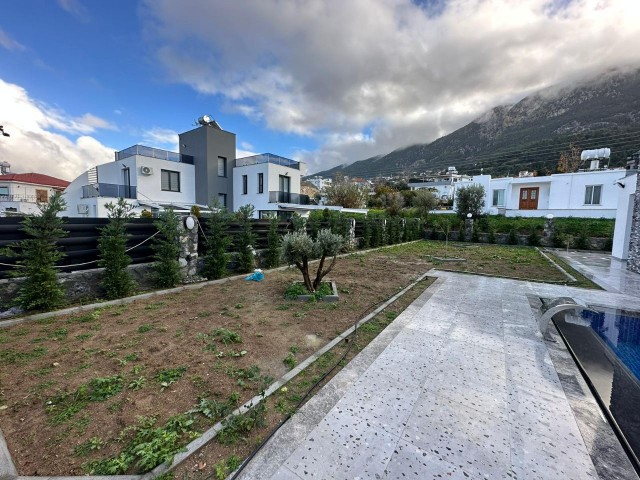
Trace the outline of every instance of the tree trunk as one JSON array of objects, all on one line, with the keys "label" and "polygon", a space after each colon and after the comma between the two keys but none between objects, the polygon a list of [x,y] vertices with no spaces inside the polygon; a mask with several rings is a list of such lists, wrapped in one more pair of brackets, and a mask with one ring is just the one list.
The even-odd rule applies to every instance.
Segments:
[{"label": "tree trunk", "polygon": [[336,261],[337,255],[334,255],[331,263],[328,268],[324,272],[322,269],[325,260],[325,256],[322,257],[314,282],[314,289],[318,289],[322,280],[332,269]]}]

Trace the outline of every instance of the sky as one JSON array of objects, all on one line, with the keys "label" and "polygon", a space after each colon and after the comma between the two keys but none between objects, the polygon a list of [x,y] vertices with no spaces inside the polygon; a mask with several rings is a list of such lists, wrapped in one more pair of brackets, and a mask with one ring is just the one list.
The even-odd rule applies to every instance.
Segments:
[{"label": "sky", "polygon": [[3,4],[0,14],[0,123],[11,137],[0,137],[0,161],[9,161],[12,172],[39,172],[70,180],[95,165],[113,161],[113,152],[137,144],[178,151],[177,133],[192,129],[198,117],[209,113],[223,128],[237,135],[237,157],[268,152],[305,162],[308,174],[417,143],[428,143],[463,126],[497,105],[512,103],[537,90],[559,83],[576,82],[613,67],[640,66],[640,0],[201,0],[22,0]]}]

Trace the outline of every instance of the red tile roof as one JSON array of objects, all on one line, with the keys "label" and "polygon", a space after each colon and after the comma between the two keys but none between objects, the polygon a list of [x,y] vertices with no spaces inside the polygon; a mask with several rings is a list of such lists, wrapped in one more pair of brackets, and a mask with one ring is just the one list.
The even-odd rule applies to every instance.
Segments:
[{"label": "red tile roof", "polygon": [[66,188],[71,182],[43,174],[35,173],[23,173],[19,174],[13,173],[12,174],[0,175],[0,181],[11,181],[27,183],[62,188]]}]

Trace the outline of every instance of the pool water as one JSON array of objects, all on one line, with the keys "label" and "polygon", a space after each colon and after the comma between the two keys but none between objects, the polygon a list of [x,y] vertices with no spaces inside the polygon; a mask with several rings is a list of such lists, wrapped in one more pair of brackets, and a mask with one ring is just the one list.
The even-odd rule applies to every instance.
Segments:
[{"label": "pool water", "polygon": [[596,311],[586,310],[582,312],[582,317],[591,321],[591,327],[613,352],[624,365],[632,372],[636,379],[640,380],[640,319],[636,314],[614,311]]}]

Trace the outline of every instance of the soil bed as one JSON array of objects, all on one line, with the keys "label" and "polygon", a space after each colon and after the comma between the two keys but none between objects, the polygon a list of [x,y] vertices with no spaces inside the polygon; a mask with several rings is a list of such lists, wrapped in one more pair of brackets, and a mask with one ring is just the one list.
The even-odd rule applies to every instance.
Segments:
[{"label": "soil bed", "polygon": [[[297,269],[267,273],[264,282],[235,281],[80,314],[25,323],[0,330],[0,408],[0,425],[20,475],[64,475],[134,473],[149,470],[195,435],[215,423],[231,409],[259,393],[268,384],[352,325],[371,305],[386,299],[435,265],[426,256],[443,254],[443,242],[421,242],[340,258],[330,276],[337,282],[341,300],[334,303],[302,303],[284,299],[284,291],[292,281],[301,279]],[[512,276],[517,272],[532,279],[563,280],[559,271],[532,249],[485,246],[464,250],[465,269]],[[210,475],[212,464],[238,450],[250,451],[256,440],[242,434],[223,451],[211,453],[207,471]],[[268,406],[266,425],[276,424],[291,399],[278,399],[285,403]],[[462,256],[450,243],[449,255]]]}]

